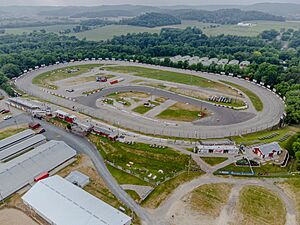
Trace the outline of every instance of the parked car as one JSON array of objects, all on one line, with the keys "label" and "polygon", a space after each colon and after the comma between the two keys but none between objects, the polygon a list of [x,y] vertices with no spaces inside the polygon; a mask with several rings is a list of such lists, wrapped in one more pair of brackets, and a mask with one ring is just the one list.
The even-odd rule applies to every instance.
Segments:
[{"label": "parked car", "polygon": [[3,119],[6,120],[11,119],[13,117],[10,115],[5,116]]},{"label": "parked car", "polygon": [[45,129],[43,128],[38,128],[40,129],[36,130],[36,134],[41,134],[45,132]]},{"label": "parked car", "polygon": [[10,110],[4,109],[0,111],[2,113],[0,114],[5,114],[10,112]]}]

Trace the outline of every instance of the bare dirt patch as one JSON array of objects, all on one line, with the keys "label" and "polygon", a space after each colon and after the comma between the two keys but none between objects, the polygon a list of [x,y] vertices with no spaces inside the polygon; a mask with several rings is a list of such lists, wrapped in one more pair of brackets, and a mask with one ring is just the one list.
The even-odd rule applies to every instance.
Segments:
[{"label": "bare dirt patch", "polygon": [[39,225],[38,223],[21,211],[17,209],[11,208],[5,208],[1,210],[0,211],[0,224],[3,225]]}]

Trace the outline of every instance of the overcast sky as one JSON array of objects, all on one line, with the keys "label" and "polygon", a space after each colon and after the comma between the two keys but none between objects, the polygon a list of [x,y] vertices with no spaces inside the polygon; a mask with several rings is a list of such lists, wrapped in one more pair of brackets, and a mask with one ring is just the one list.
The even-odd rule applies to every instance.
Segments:
[{"label": "overcast sky", "polygon": [[249,4],[261,2],[271,2],[276,3],[280,2],[291,3],[299,3],[300,5],[300,0],[208,0],[210,1],[204,0],[0,0],[0,6],[7,5],[60,5],[58,6],[65,5],[87,5],[85,6],[94,5],[100,5],[107,4],[105,5],[122,4],[131,4],[150,5],[154,6],[155,5],[188,5],[186,4],[195,5],[221,4]]}]

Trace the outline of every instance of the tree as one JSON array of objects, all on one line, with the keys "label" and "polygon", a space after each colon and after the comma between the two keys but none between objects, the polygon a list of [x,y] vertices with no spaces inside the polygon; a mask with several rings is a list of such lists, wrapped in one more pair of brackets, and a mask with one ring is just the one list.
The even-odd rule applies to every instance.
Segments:
[{"label": "tree", "polygon": [[19,67],[17,65],[10,63],[8,63],[1,67],[1,71],[9,78],[15,77],[20,75],[21,71]]}]

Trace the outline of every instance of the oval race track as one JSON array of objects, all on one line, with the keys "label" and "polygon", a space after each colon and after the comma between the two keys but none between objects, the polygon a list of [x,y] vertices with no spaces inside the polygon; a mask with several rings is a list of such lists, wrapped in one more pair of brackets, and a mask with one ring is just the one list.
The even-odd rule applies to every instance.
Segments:
[{"label": "oval race track", "polygon": [[[125,62],[99,61],[82,61],[72,63],[55,65],[33,71],[20,77],[16,81],[16,86],[29,94],[68,108],[75,106],[77,110],[81,112],[108,122],[115,125],[148,134],[190,138],[219,138],[249,133],[268,128],[277,125],[284,112],[284,102],[275,94],[266,88],[261,87],[245,80],[232,77],[191,71],[187,71],[173,68],[163,67],[134,63]],[[101,92],[85,97],[81,97],[75,102],[48,94],[45,90],[32,84],[32,79],[42,73],[56,69],[72,65],[92,64],[96,62],[123,65],[132,65],[184,73],[203,77],[215,81],[222,80],[234,83],[244,87],[254,92],[262,100],[264,108],[261,112],[254,113],[238,111],[214,106],[212,104],[173,93],[153,88],[141,86],[119,86],[105,89]],[[97,99],[115,91],[120,91],[142,91],[156,94],[180,101],[185,102],[207,108],[215,114],[210,119],[204,119],[193,123],[185,123],[165,122],[114,109],[106,108],[97,108],[95,103]]]}]

